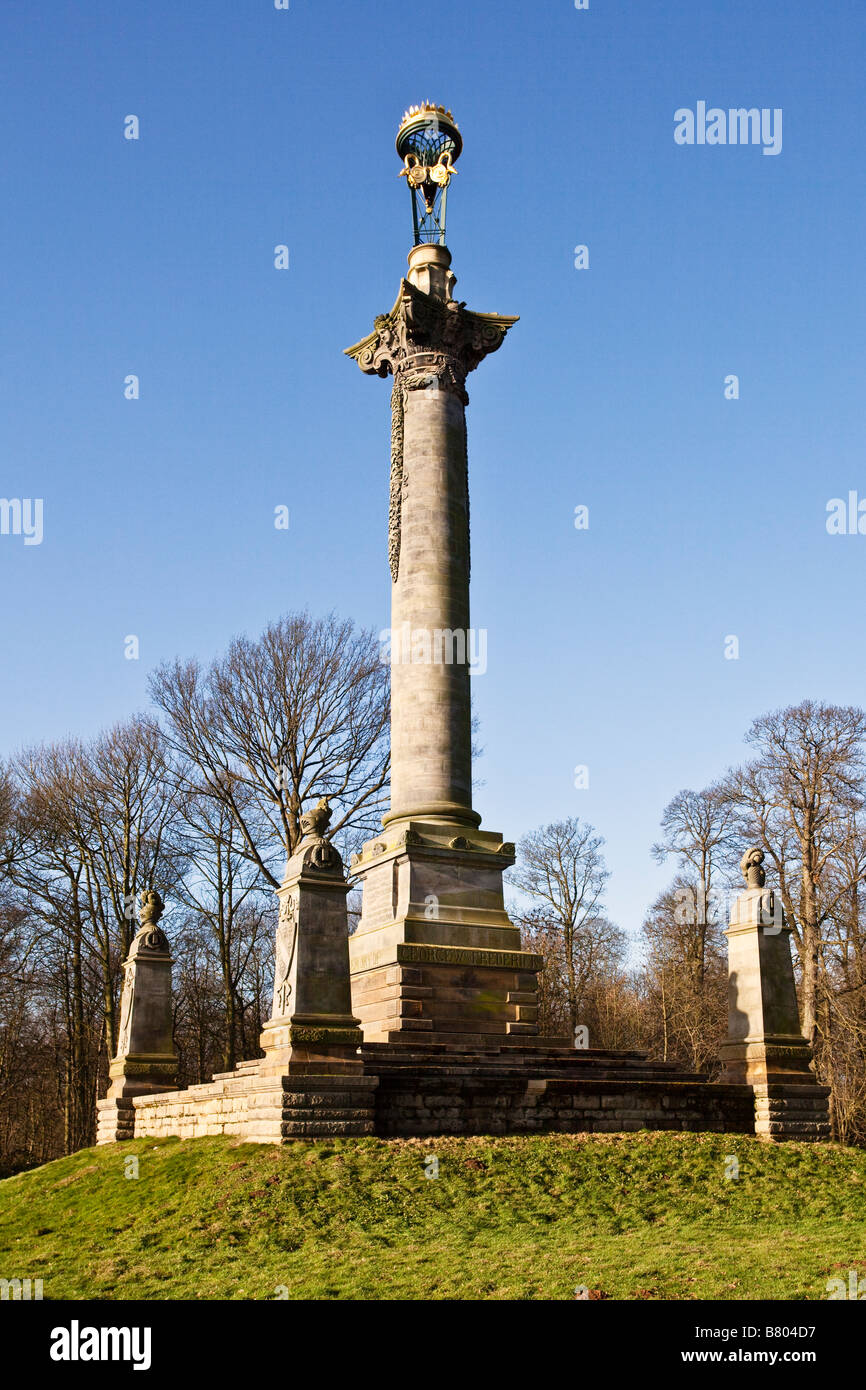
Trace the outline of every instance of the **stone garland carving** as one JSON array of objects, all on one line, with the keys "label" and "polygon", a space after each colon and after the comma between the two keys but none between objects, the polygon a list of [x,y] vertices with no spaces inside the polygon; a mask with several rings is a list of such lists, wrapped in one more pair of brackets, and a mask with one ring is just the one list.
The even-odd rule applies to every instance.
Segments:
[{"label": "stone garland carving", "polygon": [[292,1025],[290,1033],[290,1041],[293,1045],[309,1043],[329,1043],[356,1044],[362,1041],[362,1031],[358,1029],[338,1027],[299,1025]]},{"label": "stone garland carving", "polygon": [[125,968],[121,1002],[121,1012],[117,1045],[115,1055],[120,1056],[125,1053],[128,1047],[134,988],[135,969],[133,965],[128,964]]},{"label": "stone garland carving", "polygon": [[400,382],[395,378],[391,396],[391,457],[389,519],[389,562],[393,583],[398,579],[401,532],[401,514],[403,479],[404,409],[403,391]]},{"label": "stone garland carving", "polygon": [[176,1075],[178,1065],[176,1060],[157,1061],[152,1059],[144,1061],[131,1061],[127,1056],[123,1062],[123,1071],[125,1076],[163,1074],[167,1081],[173,1081]]},{"label": "stone garland carving", "polygon": [[463,423],[464,461],[464,490],[466,513],[466,565],[467,579],[471,578],[471,554],[470,531],[470,500],[469,477],[468,434],[467,420],[464,412]]},{"label": "stone garland carving", "polygon": [[294,956],[297,937],[297,924],[294,899],[288,895],[283,901],[280,910],[277,933],[273,1012],[275,1017],[282,1017],[287,1013],[289,1000],[292,991],[289,979]]},{"label": "stone garland carving", "polygon": [[141,951],[149,951],[165,953],[170,950],[168,940],[161,928],[155,927],[144,927],[139,930],[134,940],[134,954],[138,955]]}]

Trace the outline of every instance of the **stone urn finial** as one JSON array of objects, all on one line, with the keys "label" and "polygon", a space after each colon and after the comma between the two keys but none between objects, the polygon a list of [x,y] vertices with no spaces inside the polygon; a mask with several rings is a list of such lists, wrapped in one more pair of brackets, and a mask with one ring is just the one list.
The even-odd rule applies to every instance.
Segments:
[{"label": "stone urn finial", "polygon": [[745,852],[740,862],[740,868],[744,875],[747,888],[751,890],[764,888],[766,874],[763,867],[764,851],[758,847],[752,847]]},{"label": "stone urn finial", "polygon": [[300,826],[304,839],[323,840],[332,816],[328,796],[323,796],[312,810],[303,814],[300,819]]},{"label": "stone urn finial", "polygon": [[156,888],[143,891],[141,897],[140,928],[155,928],[164,910],[164,902]]}]

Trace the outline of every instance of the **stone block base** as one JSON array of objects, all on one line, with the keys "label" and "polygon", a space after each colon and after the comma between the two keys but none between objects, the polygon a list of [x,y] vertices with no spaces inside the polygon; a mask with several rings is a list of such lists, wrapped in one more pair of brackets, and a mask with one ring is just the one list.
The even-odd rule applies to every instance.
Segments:
[{"label": "stone block base", "polygon": [[350,1072],[344,1059],[333,1064],[342,1070],[273,1075],[258,1061],[247,1062],[205,1084],[178,1091],[100,1101],[98,1143],[145,1137],[226,1135],[244,1142],[282,1143],[294,1140],[368,1135],[403,1136],[626,1132],[644,1129],[756,1134],[769,1140],[829,1138],[828,1090],[816,1084],[769,1086],[709,1083],[702,1075],[679,1071],[674,1064],[648,1061],[642,1053],[576,1049],[544,1039],[486,1038],[436,1034],[437,1042],[415,1041],[403,1034],[399,1042],[364,1044]]},{"label": "stone block base", "polygon": [[213,1081],[182,1090],[99,1102],[98,1145],[134,1138],[175,1136],[183,1139],[223,1134],[247,1142],[280,1142],[294,1138],[311,1138],[373,1134],[375,1125],[374,1097],[378,1078],[364,1075],[359,1065],[352,1074],[310,1074],[277,1076],[260,1072],[258,1061],[244,1062],[233,1072],[216,1075]]},{"label": "stone block base", "polygon": [[755,1134],[768,1141],[800,1140],[813,1142],[829,1140],[831,1133],[829,1110],[829,1088],[815,1084],[799,1085],[757,1085],[753,1087],[755,1099]]},{"label": "stone block base", "polygon": [[352,1010],[362,1024],[365,1042],[397,1041],[409,1034],[450,1034],[495,1039],[507,1036],[533,1036],[538,1033],[536,972],[541,966],[538,957],[522,951],[501,951],[475,948],[401,943],[395,947],[396,960],[352,975]]},{"label": "stone block base", "polygon": [[699,1075],[680,1072],[672,1064],[647,1062],[645,1055],[634,1052],[576,1051],[543,1039],[477,1043],[474,1050],[461,1043],[414,1046],[404,1037],[400,1044],[363,1046],[365,1065],[379,1074],[376,1102],[377,1133],[384,1136],[628,1132],[642,1129],[753,1133],[754,1101],[752,1087],[711,1084]]},{"label": "stone block base", "polygon": [[135,1102],[135,1137],[176,1135],[183,1138],[205,1135],[229,1135],[248,1142],[277,1142],[296,1137],[325,1137],[373,1134],[376,1077],[315,1075],[277,1077],[240,1071],[217,1078],[213,1082],[170,1095],[137,1098]]},{"label": "stone block base", "polygon": [[135,1135],[135,1117],[132,1097],[107,1098],[97,1102],[97,1144],[113,1143],[133,1139]]}]

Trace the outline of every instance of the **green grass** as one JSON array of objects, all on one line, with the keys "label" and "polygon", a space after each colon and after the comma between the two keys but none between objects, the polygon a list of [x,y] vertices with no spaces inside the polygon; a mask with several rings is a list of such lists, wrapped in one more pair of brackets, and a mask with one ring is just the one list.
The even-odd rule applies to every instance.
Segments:
[{"label": "green grass", "polygon": [[[45,1299],[270,1299],[282,1284],[292,1299],[573,1299],[578,1285],[614,1299],[825,1299],[828,1277],[866,1269],[866,1153],[833,1145],[767,1145],[745,1136],[640,1133],[628,1135],[296,1142],[285,1147],[240,1145],[221,1139],[142,1141],[89,1150],[0,1182],[0,1277],[43,1278]],[[439,1178],[425,1178],[424,1159],[434,1153],[439,1159]],[[726,1155],[739,1158],[739,1180],[725,1179]],[[139,1177],[125,1178],[127,1159],[138,1156]]]}]

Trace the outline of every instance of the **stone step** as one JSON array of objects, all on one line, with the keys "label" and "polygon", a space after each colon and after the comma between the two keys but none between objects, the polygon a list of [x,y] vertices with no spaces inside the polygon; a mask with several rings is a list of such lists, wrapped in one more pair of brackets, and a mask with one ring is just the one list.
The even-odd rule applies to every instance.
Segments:
[{"label": "stone step", "polygon": [[341,1107],[330,1110],[322,1108],[308,1108],[301,1106],[289,1106],[282,1109],[281,1116],[283,1122],[316,1124],[329,1124],[335,1122],[349,1122],[374,1121],[374,1111],[366,1107],[357,1108]]},{"label": "stone step", "polygon": [[345,1119],[326,1121],[319,1119],[313,1121],[282,1121],[280,1128],[280,1137],[285,1139],[294,1138],[330,1138],[372,1135],[375,1131],[374,1120],[372,1118],[354,1121]]},{"label": "stone step", "polygon": [[250,1059],[237,1065],[235,1069],[231,1071],[213,1074],[213,1081],[223,1081],[255,1074],[264,1058]]},{"label": "stone step", "polygon": [[392,1080],[410,1076],[429,1081],[441,1076],[456,1078],[473,1077],[523,1083],[535,1080],[544,1080],[552,1083],[591,1080],[603,1081],[616,1080],[632,1084],[652,1081],[676,1083],[712,1084],[705,1074],[681,1071],[653,1064],[619,1066],[573,1059],[561,1065],[513,1067],[504,1062],[461,1060],[411,1062],[407,1060],[391,1062],[383,1060],[376,1065],[377,1074],[384,1080]]},{"label": "stone step", "polygon": [[[442,1034],[436,1034],[430,1038],[408,1038],[401,1036],[393,1041],[363,1042],[361,1051],[365,1057],[389,1059],[409,1055],[414,1059],[425,1057],[467,1054],[474,1059],[507,1055],[510,1060],[543,1060],[545,1064],[553,1058],[562,1057],[570,1058],[613,1059],[625,1063],[629,1061],[644,1062],[650,1056],[646,1052],[634,1050],[578,1049],[568,1040],[539,1039],[532,1041],[523,1036],[502,1035],[498,1037],[485,1037],[483,1043],[477,1034],[448,1034],[448,1041],[442,1041]],[[675,1069],[676,1064],[665,1062],[658,1065]]]}]

